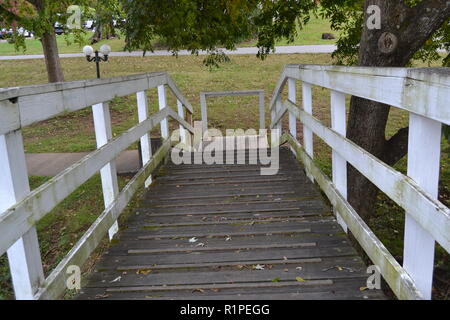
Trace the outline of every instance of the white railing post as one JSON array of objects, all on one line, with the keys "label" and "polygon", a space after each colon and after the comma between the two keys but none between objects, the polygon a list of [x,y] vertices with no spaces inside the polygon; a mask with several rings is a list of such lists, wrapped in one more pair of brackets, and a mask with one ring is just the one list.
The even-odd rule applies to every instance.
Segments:
[{"label": "white railing post", "polygon": [[[292,78],[288,78],[288,96],[289,100],[295,104],[296,104],[296,80]],[[291,112],[289,112],[289,131],[292,136],[296,139],[297,139],[297,120],[295,115]]]},{"label": "white railing post", "polygon": [[[346,138],[346,97],[344,93],[339,92],[332,90],[331,93],[331,121],[332,129]],[[332,149],[332,178],[336,188],[345,199],[347,199],[347,163],[344,158],[339,155],[338,151]],[[347,226],[338,212],[334,208],[337,220],[345,232],[349,232]]]},{"label": "white railing post", "polygon": [[[433,197],[437,199],[438,195],[439,170],[440,166],[441,131],[442,127],[441,123],[421,116],[410,113],[408,156],[408,176],[412,178],[423,190],[427,192]],[[404,254],[404,261],[403,266],[415,281],[417,287],[421,292],[425,299],[431,299],[434,259],[435,239],[426,231],[406,212],[405,223]]]},{"label": "white railing post", "polygon": [[[22,200],[30,191],[28,176],[21,131],[16,131],[0,137],[0,212],[3,212],[16,203]],[[43,270],[36,228],[34,226],[10,247],[7,252],[12,280],[16,299],[21,300],[32,300],[40,285],[44,280]]]},{"label": "white railing post", "polygon": [[[147,96],[144,90],[136,93],[137,97],[138,119],[139,123],[144,121],[149,117],[148,104]],[[140,140],[142,164],[144,166],[151,160],[152,154],[151,140],[150,133],[146,134]],[[152,176],[150,175],[147,179],[145,183],[146,189],[152,182]]]},{"label": "white railing post", "polygon": [[[278,147],[282,132],[282,119],[279,119],[279,122],[272,128],[271,133],[271,142],[272,148],[274,147]],[[282,107],[282,99],[281,92],[277,97],[275,104],[275,108],[272,109],[272,113],[271,115],[272,119],[272,123],[274,121],[280,111]]]},{"label": "white railing post", "polygon": [[[177,108],[178,114],[184,121],[185,119],[184,106],[180,100],[177,100]],[[179,127],[180,133],[180,137],[181,143],[187,144],[186,133],[184,127],[180,124]]]},{"label": "white railing post", "polygon": [[[303,108],[305,112],[312,115],[312,89],[311,84],[304,82],[302,84],[302,96]],[[312,158],[314,158],[313,139],[313,134],[311,130],[304,125],[303,128],[303,133],[304,147],[307,154]],[[307,174],[311,181],[314,181],[313,175]]]},{"label": "white railing post", "polygon": [[[159,110],[164,110],[167,106],[166,94],[165,85],[161,85],[159,86],[158,87],[158,92]],[[161,121],[161,135],[164,141],[165,140],[169,138],[169,136],[168,119],[166,117],[165,119]]]},{"label": "white railing post", "polygon": [[206,96],[204,93],[200,93],[200,103],[201,109],[202,127],[202,133],[204,134],[208,129],[208,118],[207,111]]},{"label": "white railing post", "polygon": [[[92,106],[97,148],[101,147],[108,143],[112,138],[112,130],[110,112],[108,103],[100,103]],[[100,170],[105,208],[108,207],[115,199],[119,192],[116,166],[115,161],[111,161]],[[119,230],[118,223],[116,220],[109,230],[110,241]]]}]

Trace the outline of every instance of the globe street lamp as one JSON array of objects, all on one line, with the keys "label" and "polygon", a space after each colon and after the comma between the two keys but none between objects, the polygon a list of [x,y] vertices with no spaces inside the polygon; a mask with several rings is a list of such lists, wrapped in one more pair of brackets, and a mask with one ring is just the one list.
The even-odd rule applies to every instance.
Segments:
[{"label": "globe street lamp", "polygon": [[100,78],[100,62],[103,61],[108,61],[108,57],[111,50],[110,46],[105,44],[101,46],[99,51],[94,51],[94,49],[90,46],[86,46],[83,48],[83,52],[85,55],[88,62],[96,62],[97,78]]}]

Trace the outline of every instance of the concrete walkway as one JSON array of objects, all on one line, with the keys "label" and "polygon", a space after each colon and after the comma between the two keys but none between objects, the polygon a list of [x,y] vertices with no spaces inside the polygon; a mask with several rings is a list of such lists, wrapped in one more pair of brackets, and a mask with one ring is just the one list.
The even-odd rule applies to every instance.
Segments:
[{"label": "concrete walkway", "polygon": [[[52,177],[74,164],[88,154],[90,152],[82,152],[80,153],[50,153],[26,154],[26,159],[29,176],[39,176]],[[122,152],[116,160],[117,171],[119,174],[134,173],[139,170],[139,155],[137,150],[127,150]]]},{"label": "concrete walkway", "polygon": [[[332,53],[337,49],[336,45],[295,45],[293,46],[277,46],[275,49],[275,54],[293,54],[316,53]],[[258,51],[258,47],[246,47],[242,48],[238,48],[234,51],[224,50],[225,53],[229,55],[250,54],[256,55]],[[37,59],[43,59],[44,55],[41,54],[37,55],[24,55],[0,56],[0,60],[14,60]],[[138,57],[143,55],[143,51],[136,51],[134,52],[113,52],[109,55],[112,57]],[[147,52],[145,56],[171,56],[172,52],[165,50],[156,50],[153,52]],[[83,53],[70,53],[66,54],[60,54],[60,58],[77,58],[84,57]],[[178,53],[178,55],[190,55],[191,51],[183,50]],[[200,51],[199,55],[205,55],[206,51]]]}]

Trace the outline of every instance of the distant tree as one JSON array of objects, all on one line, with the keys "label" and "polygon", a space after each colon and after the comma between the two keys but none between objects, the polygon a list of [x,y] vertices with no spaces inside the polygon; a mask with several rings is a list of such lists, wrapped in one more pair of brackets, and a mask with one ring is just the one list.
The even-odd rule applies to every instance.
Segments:
[{"label": "distant tree", "polygon": [[108,39],[117,37],[116,26],[120,26],[122,24],[122,20],[124,16],[121,4],[118,0],[98,0],[92,1],[90,5],[93,9],[90,14],[94,22],[94,27],[95,29],[94,34],[91,38],[91,43],[95,43],[105,39]]},{"label": "distant tree", "polygon": [[[0,18],[5,24],[10,26],[21,27],[33,33],[35,37],[41,41],[45,58],[49,82],[57,82],[64,81],[63,71],[62,70],[58,53],[58,48],[54,29],[54,25],[57,21],[63,25],[70,16],[66,11],[70,6],[77,5],[83,6],[89,1],[85,0],[60,0],[56,1],[48,0],[0,0]],[[26,42],[23,35],[15,30],[10,41],[15,45],[17,50],[21,48],[26,49]],[[81,41],[81,29],[72,29],[71,32],[75,34],[76,41]]]},{"label": "distant tree", "polygon": [[[154,40],[159,37],[164,39],[169,49],[175,53],[181,49],[191,50],[194,54],[201,50],[207,50],[212,54],[204,60],[210,66],[226,59],[218,48],[234,49],[243,38],[257,36],[258,56],[263,59],[274,50],[275,42],[282,37],[292,41],[297,35],[297,25],[301,28],[308,22],[311,15],[320,15],[330,20],[333,29],[341,32],[337,50],[334,54],[337,63],[353,65],[380,67],[407,67],[413,59],[417,58],[430,62],[441,58],[437,49],[450,49],[450,0],[323,0],[319,1],[303,0],[185,0],[181,1],[169,0],[165,1],[143,0],[137,1],[121,0],[127,17],[127,22],[124,28],[127,50],[137,49],[152,50]],[[408,128],[400,129],[391,139],[386,139],[386,127],[390,106],[356,97],[352,97],[349,118],[348,137],[362,147],[388,164],[393,165],[407,153]],[[349,173],[349,200],[363,218],[367,218],[373,211],[378,189],[351,167]],[[373,12],[368,11],[370,5],[378,5],[380,16],[380,29],[369,28],[367,22]],[[445,64],[449,64],[450,59],[448,55],[444,59]],[[379,41],[381,37],[385,37],[385,41]]]}]

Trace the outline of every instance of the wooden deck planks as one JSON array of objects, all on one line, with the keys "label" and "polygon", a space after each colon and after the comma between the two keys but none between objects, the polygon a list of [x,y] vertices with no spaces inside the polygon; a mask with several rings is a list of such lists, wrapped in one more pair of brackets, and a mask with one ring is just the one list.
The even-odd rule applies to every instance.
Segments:
[{"label": "wooden deck planks", "polygon": [[149,188],[116,240],[97,264],[77,299],[262,299],[286,300],[297,299],[386,299],[380,290],[359,290],[367,285],[366,267],[351,245],[315,186],[309,181],[288,150],[282,148],[281,155],[282,162],[279,174],[275,176],[259,176],[259,166],[231,165],[186,165],[176,166],[169,164],[160,171],[164,175],[156,179],[157,183]]}]

